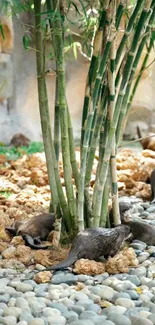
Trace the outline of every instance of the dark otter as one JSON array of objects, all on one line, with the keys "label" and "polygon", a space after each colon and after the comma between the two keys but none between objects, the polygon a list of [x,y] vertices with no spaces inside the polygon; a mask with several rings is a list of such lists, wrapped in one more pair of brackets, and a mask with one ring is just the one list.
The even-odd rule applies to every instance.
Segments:
[{"label": "dark otter", "polygon": [[137,126],[137,133],[138,137],[140,140],[141,146],[142,144],[143,149],[149,149],[155,151],[155,134],[150,132],[150,133],[147,134],[147,137],[144,137],[144,139],[140,130],[139,126]]},{"label": "dark otter", "polygon": [[[155,245],[155,227],[151,225],[144,222],[136,221],[132,221],[130,217],[126,216],[127,217],[123,216],[122,220],[122,224],[127,225],[130,227],[132,236],[132,240],[136,239],[146,243],[148,245]],[[131,237],[130,238],[131,240]]]},{"label": "dark otter", "polygon": [[17,235],[21,235],[25,241],[28,246],[35,249],[45,249],[49,247],[47,246],[40,245],[41,241],[42,240],[46,240],[49,234],[54,228],[55,217],[53,213],[44,213],[39,215],[38,215],[28,220],[20,221],[15,221],[15,222],[12,228],[10,228],[6,227],[5,229],[10,232],[13,236]]},{"label": "dark otter", "polygon": [[150,179],[151,188],[152,192],[152,201],[151,202],[152,204],[155,203],[155,169],[154,169],[151,174]]},{"label": "dark otter", "polygon": [[[125,202],[119,202],[120,217],[122,221],[123,217],[124,219],[124,215],[126,212],[127,211],[132,208],[132,207],[131,203]],[[109,212],[109,218],[111,227],[115,227],[113,220],[113,212],[112,207]]]},{"label": "dark otter", "polygon": [[54,266],[46,268],[46,270],[56,270],[66,268],[73,264],[76,261],[81,258],[93,260],[97,260],[99,257],[104,256],[104,257],[113,256],[117,253],[121,246],[124,241],[130,237],[130,227],[126,225],[120,225],[115,228],[110,229],[98,227],[99,228],[89,228],[83,231],[79,232],[73,242],[71,249],[67,258],[62,262]]}]

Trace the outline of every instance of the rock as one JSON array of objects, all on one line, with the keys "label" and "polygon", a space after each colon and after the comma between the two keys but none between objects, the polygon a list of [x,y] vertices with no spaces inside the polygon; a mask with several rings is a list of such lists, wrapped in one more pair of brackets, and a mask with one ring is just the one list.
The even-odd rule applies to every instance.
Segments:
[{"label": "rock", "polygon": [[33,279],[35,279],[33,280],[37,282],[35,283],[41,284],[39,283],[44,283],[49,282],[52,276],[51,272],[49,271],[42,271],[44,272],[39,272],[39,273],[35,275]]},{"label": "rock", "polygon": [[68,311],[63,314],[63,315],[67,321],[67,323],[71,323],[72,322],[78,320],[78,314],[76,312],[72,311]]},{"label": "rock", "polygon": [[153,325],[155,324],[155,314],[152,314],[148,316],[148,318],[151,322],[152,320]]},{"label": "rock", "polygon": [[50,316],[46,318],[48,319],[47,320],[49,325],[54,325],[52,324],[57,325],[65,325],[66,323],[66,319],[62,316],[52,316],[54,317]]},{"label": "rock", "polygon": [[17,249],[13,246],[10,246],[10,247],[3,251],[1,254],[3,258],[7,259],[11,258],[14,253],[16,250]]},{"label": "rock", "polygon": [[85,293],[78,291],[80,292],[77,292],[70,297],[77,301],[82,300],[88,300],[89,299],[87,295]]},{"label": "rock", "polygon": [[146,211],[149,213],[154,213],[155,211],[155,205],[150,206],[149,209],[148,207]]},{"label": "rock", "polygon": [[155,280],[152,280],[148,282],[147,285],[149,289],[152,289],[150,288],[155,287]]},{"label": "rock", "polygon": [[32,257],[32,252],[30,247],[23,245],[19,245],[14,253],[15,256],[18,260],[26,265],[29,265],[31,263]]},{"label": "rock", "polygon": [[145,252],[141,253],[138,257],[139,264],[140,263],[141,263],[148,259],[150,255],[149,253]]},{"label": "rock", "polygon": [[131,308],[135,307],[135,306],[134,302],[130,299],[124,298],[118,298],[117,300],[116,298],[115,305],[117,305],[122,306],[126,308]]},{"label": "rock", "polygon": [[129,269],[130,275],[135,275],[140,278],[140,277],[145,276],[146,276],[146,268],[142,266],[134,269],[131,268],[130,271]]},{"label": "rock", "polygon": [[62,313],[58,310],[54,308],[46,307],[43,311],[43,316],[48,317],[49,316],[53,316],[51,317],[56,316],[60,316],[61,314]]},{"label": "rock", "polygon": [[71,322],[70,325],[87,325],[85,324],[90,325],[94,325],[94,323],[92,321],[88,320],[76,320],[78,321]]},{"label": "rock", "polygon": [[32,320],[29,324],[30,325],[45,325],[45,323],[43,319],[39,318],[36,318]]},{"label": "rock", "polygon": [[128,294],[130,299],[134,300],[138,300],[139,298],[139,294],[134,290],[127,290],[126,293]]},{"label": "rock", "polygon": [[24,135],[22,133],[18,133],[16,134],[11,138],[10,145],[17,147],[24,146],[29,146],[30,142],[30,139],[29,139]]},{"label": "rock", "polygon": [[34,318],[31,313],[27,312],[28,311],[23,311],[19,318],[20,321],[24,321],[28,323],[34,319]]},{"label": "rock", "polygon": [[136,319],[135,319],[133,324],[136,325],[153,325],[152,321],[143,317],[136,317]]},{"label": "rock", "polygon": [[54,275],[51,282],[53,283],[51,284],[55,284],[66,283],[70,285],[72,285],[76,283],[78,279],[78,277],[72,274],[66,274],[62,276],[60,276],[57,274],[55,275]]},{"label": "rock", "polygon": [[15,302],[15,306],[18,307],[23,310],[26,311],[30,312],[30,310],[27,300],[21,297],[19,298],[17,298]]},{"label": "rock", "polygon": [[25,241],[23,240],[22,236],[14,236],[12,240],[11,239],[11,243],[13,246],[24,245]]},{"label": "rock", "polygon": [[16,290],[19,291],[23,292],[24,293],[28,291],[33,291],[33,288],[30,284],[22,283],[21,282],[16,285]]},{"label": "rock", "polygon": [[142,251],[146,249],[146,244],[142,242],[138,241],[135,242],[134,240],[134,242],[130,244],[130,248],[131,247],[135,249],[141,250]]},{"label": "rock", "polygon": [[122,306],[118,306],[120,305],[116,306],[110,306],[108,309],[107,307],[104,311],[106,316],[107,314],[108,318],[111,313],[124,314],[126,312],[127,308]]},{"label": "rock", "polygon": [[[79,315],[84,311],[84,307],[75,305],[72,306],[71,307],[70,305],[69,310],[74,311]],[[90,304],[89,304],[88,307],[92,305]]]},{"label": "rock", "polygon": [[93,275],[99,274],[103,274],[105,271],[105,267],[104,263],[98,262],[96,262],[92,260],[91,261],[87,259],[81,259],[75,262],[74,267],[73,271],[78,274]]},{"label": "rock", "polygon": [[111,288],[107,286],[104,286],[103,284],[102,289],[99,294],[102,299],[105,300],[111,301],[115,293],[115,291]]},{"label": "rock", "polygon": [[9,307],[5,309],[3,313],[3,316],[13,316],[17,319],[18,319],[22,312],[22,310],[20,308],[16,307]]},{"label": "rock", "polygon": [[138,265],[138,261],[136,257],[136,255],[133,249],[131,248],[124,248],[123,250],[114,257],[108,260],[105,264],[106,270],[109,274],[124,273],[128,273],[128,270],[129,266],[136,266]]},{"label": "rock", "polygon": [[0,302],[8,303],[9,299],[10,299],[10,295],[6,294],[2,295],[0,295]]},{"label": "rock", "polygon": [[16,317],[12,316],[8,316],[6,317],[0,317],[0,323],[6,325],[16,325]]},{"label": "rock", "polygon": [[11,242],[11,238],[9,234],[7,233],[9,232],[6,232],[4,227],[0,226],[0,241],[6,242],[9,243]]},{"label": "rock", "polygon": [[149,212],[145,211],[143,212],[142,212],[140,216],[146,218],[149,216]]},{"label": "rock", "polygon": [[131,325],[131,323],[130,319],[123,315],[115,313],[110,313],[112,314],[108,315],[109,320],[113,321],[115,325]]},{"label": "rock", "polygon": [[25,321],[21,321],[16,324],[18,325],[27,325],[27,322]]},{"label": "rock", "polygon": [[90,304],[88,305],[86,310],[90,310],[96,312],[98,314],[100,314],[102,309],[101,308],[98,304]]},{"label": "rock", "polygon": [[6,287],[4,286],[7,286],[9,284],[10,280],[6,278],[1,278],[0,281],[0,290],[4,288]]}]

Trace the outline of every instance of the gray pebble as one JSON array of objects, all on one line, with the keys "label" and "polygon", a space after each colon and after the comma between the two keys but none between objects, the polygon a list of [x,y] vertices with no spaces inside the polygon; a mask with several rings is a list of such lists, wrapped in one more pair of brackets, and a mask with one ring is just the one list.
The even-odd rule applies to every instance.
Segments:
[{"label": "gray pebble", "polygon": [[108,316],[112,313],[123,314],[126,312],[127,308],[122,306],[110,306],[110,307],[103,309],[102,314],[107,315],[108,319],[110,317]]},{"label": "gray pebble", "polygon": [[148,288],[150,288],[155,287],[155,280],[152,280],[147,283]]},{"label": "gray pebble", "polygon": [[0,303],[0,309],[4,310],[5,309],[7,308],[7,304],[3,303]]},{"label": "gray pebble", "polygon": [[16,307],[9,307],[5,309],[3,313],[3,316],[13,316],[17,318],[18,319],[22,312],[22,310],[20,308]]},{"label": "gray pebble", "polygon": [[91,304],[87,306],[86,310],[90,310],[96,312],[98,314],[100,314],[102,309],[101,308],[98,304]]},{"label": "gray pebble", "polygon": [[108,315],[109,320],[113,321],[115,325],[131,325],[131,323],[130,319],[123,315],[115,313],[110,313],[112,314]]},{"label": "gray pebble", "polygon": [[[74,311],[79,315],[84,311],[84,307],[75,305],[72,306],[71,307],[70,305],[69,310]],[[92,305],[93,304],[89,304],[87,308]]]},{"label": "gray pebble", "polygon": [[92,320],[90,319],[94,316],[98,316],[97,315],[94,311],[85,311],[82,313],[81,314],[79,317],[79,319],[87,319]]},{"label": "gray pebble", "polygon": [[123,298],[118,298],[117,300],[116,298],[115,305],[117,305],[122,306],[126,308],[134,308],[135,306],[134,300],[133,302],[131,299]]},{"label": "gray pebble", "polygon": [[141,202],[141,205],[144,209],[148,209],[150,206],[151,205],[147,202],[143,202],[142,204]]},{"label": "gray pebble", "polygon": [[25,321],[21,321],[16,324],[18,325],[25,325],[29,324]]},{"label": "gray pebble", "polygon": [[138,300],[139,299],[139,295],[136,291],[132,290],[127,290],[126,292],[129,296],[130,299],[134,300]]},{"label": "gray pebble", "polygon": [[31,322],[34,318],[31,313],[27,312],[28,311],[23,311],[19,318],[20,321],[24,321],[28,323],[29,325],[30,322],[30,320]]},{"label": "gray pebble", "polygon": [[[11,297],[8,304],[8,307],[15,307],[16,299],[17,298]],[[18,307],[17,305],[16,307]]]},{"label": "gray pebble", "polygon": [[150,213],[151,213],[155,212],[155,205],[153,205],[151,206],[145,210]]},{"label": "gray pebble", "polygon": [[30,310],[27,300],[21,297],[19,298],[17,298],[16,301],[15,306],[21,308],[21,309],[29,312]]},{"label": "gray pebble", "polygon": [[86,275],[80,274],[82,275],[78,275],[78,282],[84,282],[91,279],[90,278],[88,275]]},{"label": "gray pebble", "polygon": [[36,317],[38,313],[40,313],[46,308],[46,304],[44,303],[35,302],[31,302],[31,303],[30,307],[32,312],[35,317]]},{"label": "gray pebble", "polygon": [[148,316],[149,321],[150,319],[154,325],[155,325],[155,313]]},{"label": "gray pebble", "polygon": [[140,263],[141,263],[148,259],[150,255],[150,254],[146,252],[142,252],[138,257],[139,264]]},{"label": "gray pebble", "polygon": [[68,311],[63,314],[63,315],[67,321],[67,323],[71,323],[72,322],[78,320],[78,314],[76,312],[72,311]]},{"label": "gray pebble", "polygon": [[93,301],[88,299],[89,300],[80,300],[76,302],[76,304],[77,306],[81,306],[85,308],[86,309],[88,305],[93,303]]},{"label": "gray pebble", "polygon": [[9,299],[10,299],[10,295],[8,294],[3,294],[5,295],[0,295],[0,302],[8,303]]},{"label": "gray pebble", "polygon": [[94,323],[92,321],[88,320],[76,320],[78,321],[71,322],[70,325],[94,325]]},{"label": "gray pebble", "polygon": [[67,307],[61,303],[57,302],[50,302],[50,304],[47,304],[47,306],[52,308],[57,309],[62,313],[64,313],[68,311]]},{"label": "gray pebble", "polygon": [[76,276],[72,274],[68,274],[60,276],[60,275],[57,274],[53,276],[51,283],[54,284],[66,283],[70,285],[72,285],[76,283],[77,283],[78,279],[78,276]]},{"label": "gray pebble", "polygon": [[145,217],[143,218],[147,217],[146,218],[149,216],[149,212],[145,211],[143,211],[140,215],[140,217]]},{"label": "gray pebble", "polygon": [[44,317],[53,316],[51,317],[56,316],[60,316],[61,314],[62,313],[58,310],[53,308],[47,307],[43,310],[43,315]]},{"label": "gray pebble", "polygon": [[133,269],[131,268],[129,271],[130,275],[136,275],[138,277],[146,276],[146,268],[142,266],[141,267]]},{"label": "gray pebble", "polygon": [[115,323],[109,320],[105,320],[107,321],[104,321],[104,324],[102,320],[102,323],[97,323],[97,325],[104,325],[102,324],[107,325],[115,325]]},{"label": "gray pebble", "polygon": [[16,285],[16,290],[19,291],[23,292],[24,293],[28,291],[33,291],[33,286],[29,284],[23,283],[20,282],[20,283]]},{"label": "gray pebble", "polygon": [[147,245],[145,243],[141,242],[134,242],[130,244],[130,248],[131,247],[135,249],[142,250],[142,251],[145,250]]},{"label": "gray pebble", "polygon": [[141,285],[140,284],[140,281],[138,277],[135,275],[128,275],[127,279],[131,282],[137,286]]},{"label": "gray pebble", "polygon": [[15,325],[16,323],[16,317],[12,316],[9,316],[5,317],[0,317],[0,322],[5,325]]},{"label": "gray pebble", "polygon": [[48,324],[51,325],[65,325],[66,323],[66,319],[62,316],[52,316],[54,317],[50,316],[48,317],[47,318]]},{"label": "gray pebble", "polygon": [[135,319],[133,323],[135,325],[153,325],[152,321],[143,317],[139,317]]},{"label": "gray pebble", "polygon": [[43,319],[40,318],[36,318],[32,320],[29,324],[30,325],[44,325],[45,323]]},{"label": "gray pebble", "polygon": [[0,281],[0,291],[2,289],[10,283],[10,280],[6,278],[1,278]]},{"label": "gray pebble", "polygon": [[115,291],[111,288],[107,286],[102,286],[102,290],[100,291],[99,296],[104,300],[106,300],[111,301],[115,293]]}]

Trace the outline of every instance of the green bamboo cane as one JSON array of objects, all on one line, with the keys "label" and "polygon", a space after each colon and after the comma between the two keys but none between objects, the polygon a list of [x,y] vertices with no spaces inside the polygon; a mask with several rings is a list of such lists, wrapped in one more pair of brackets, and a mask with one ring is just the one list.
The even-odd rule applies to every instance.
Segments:
[{"label": "green bamboo cane", "polygon": [[[130,17],[125,31],[119,46],[117,52],[115,64],[116,64],[116,70],[118,66],[122,55],[123,53],[124,47],[128,39],[128,38],[132,31],[134,27],[134,24],[137,18],[138,14],[139,13],[144,2],[144,0],[140,0],[142,1],[137,1],[133,11]],[[119,83],[121,74],[119,69],[117,74],[116,81],[116,88],[117,88]]]},{"label": "green bamboo cane", "polygon": [[99,58],[101,49],[103,35],[103,31],[106,23],[107,12],[109,3],[110,0],[104,0],[106,1],[101,0],[100,3],[101,9],[100,7],[101,14],[99,20],[99,26],[96,32],[94,40],[93,49],[93,53],[88,73],[88,75],[86,83],[85,95],[84,102],[82,119],[81,138],[81,144],[80,146],[82,151],[82,146],[83,144],[86,126],[86,122],[87,120],[90,103],[93,90],[93,88],[92,90],[94,80],[95,80],[99,62]]},{"label": "green bamboo cane", "polygon": [[[118,8],[117,7],[116,19],[116,23],[115,25],[117,31],[119,27],[119,26],[123,13],[125,5],[125,4],[126,3],[120,2]],[[92,124],[90,135],[90,138],[89,142],[91,145],[91,141],[93,134],[93,133],[96,128],[96,117],[97,111],[96,113],[97,106],[96,104],[96,107],[94,109],[94,114]],[[108,20],[108,13],[107,15],[107,29],[109,26],[110,22]],[[106,79],[105,78],[104,73],[102,80]],[[104,52],[104,49],[103,50]],[[103,84],[103,81],[102,82]]]},{"label": "green bamboo cane", "polygon": [[112,121],[109,133],[107,146],[105,152],[101,168],[101,171],[98,179],[96,179],[94,191],[93,202],[93,213],[95,218],[98,219],[100,218],[101,210],[102,197],[106,179],[107,177],[109,161],[111,153],[114,136],[119,116],[123,99],[125,93],[133,63],[134,57],[137,50],[138,45],[138,41],[141,35],[142,30],[147,18],[147,15],[150,7],[151,1],[147,0],[146,2],[145,0],[145,5],[141,13],[137,28],[134,35],[132,43],[131,48],[127,56],[127,59],[125,64],[123,76],[120,87],[120,92],[119,92]]},{"label": "green bamboo cane", "polygon": [[120,137],[121,137],[123,130],[123,122],[124,118],[128,113],[128,109],[127,104],[129,99],[132,86],[132,81],[134,78],[139,61],[143,51],[149,34],[150,34],[155,18],[155,0],[153,0],[151,4],[151,7],[148,13],[148,27],[144,26],[144,31],[143,29],[144,36],[141,41],[136,55],[134,61],[130,76],[129,81],[123,101],[122,106],[122,108],[119,117],[118,124],[116,132],[116,141],[117,145],[118,145]]},{"label": "green bamboo cane", "polygon": [[[114,224],[116,225],[121,223],[120,216],[119,208],[118,195],[117,173],[116,160],[116,153],[115,136],[114,138],[112,148],[111,158],[110,159],[111,173],[112,189],[111,187],[112,203],[113,214]],[[115,64],[116,56],[116,36],[114,36],[113,41],[110,52],[110,60],[108,72],[109,97],[110,102],[109,105],[109,109],[110,125],[111,123],[113,118],[113,114],[115,109],[115,88],[116,68]],[[115,6],[115,2],[113,5],[113,25],[115,25],[115,13],[116,9]],[[116,35],[115,29],[113,29],[113,31]]]},{"label": "green bamboo cane", "polygon": [[36,50],[36,57],[37,69],[38,79],[37,77],[38,86],[39,106],[41,123],[43,139],[44,146],[48,173],[50,189],[51,191],[52,203],[54,210],[55,214],[57,212],[59,204],[59,202],[56,183],[54,169],[53,158],[51,150],[52,142],[52,137],[50,123],[47,92],[45,78],[44,64],[43,47],[42,37],[41,20],[41,0],[37,1],[38,0],[34,0],[35,23]]},{"label": "green bamboo cane", "polygon": [[57,72],[56,75],[56,83],[55,100],[55,106],[54,123],[54,145],[56,157],[57,163],[59,160],[60,144],[60,118],[59,107],[58,90],[58,83]]},{"label": "green bamboo cane", "polygon": [[54,40],[53,44],[55,53],[55,57],[57,64],[58,90],[60,117],[61,136],[62,154],[64,173],[64,177],[67,197],[68,201],[68,205],[71,218],[72,226],[75,234],[77,230],[76,222],[77,224],[76,215],[77,217],[76,207],[76,203],[73,190],[72,177],[72,173],[70,159],[69,137],[68,136],[68,114],[67,110],[68,110],[66,99],[65,88],[65,81],[64,58],[63,35],[62,22],[60,12],[59,4],[54,0],[51,2],[50,0],[46,0],[48,12],[52,12],[52,8],[54,10],[56,17],[53,26]]},{"label": "green bamboo cane", "polygon": [[111,185],[110,168],[109,169],[107,177],[106,184],[106,185],[104,189],[102,201],[101,214],[100,223],[100,227],[106,227],[108,212],[108,206],[109,194]]},{"label": "green bamboo cane", "polygon": [[152,34],[152,39],[150,40],[150,44],[148,48],[147,47],[147,52],[145,56],[139,73],[137,77],[134,85],[132,91],[130,98],[128,102],[127,113],[130,110],[132,102],[136,92],[139,82],[141,78],[142,74],[146,67],[150,53],[154,45],[155,39],[155,31],[153,31]]},{"label": "green bamboo cane", "polygon": [[75,146],[74,142],[73,129],[70,116],[69,111],[68,109],[68,133],[69,137],[70,153],[70,157],[72,169],[75,182],[76,187],[77,191],[79,187],[79,174],[78,167],[76,159]]}]

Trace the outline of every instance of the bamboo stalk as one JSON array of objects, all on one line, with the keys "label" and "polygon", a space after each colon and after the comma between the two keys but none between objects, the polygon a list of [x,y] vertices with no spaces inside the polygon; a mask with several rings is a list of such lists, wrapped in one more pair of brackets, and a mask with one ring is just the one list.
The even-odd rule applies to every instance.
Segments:
[{"label": "bamboo stalk", "polygon": [[150,7],[151,1],[147,0],[146,0],[144,8],[141,13],[137,28],[135,32],[131,46],[131,48],[127,56],[127,58],[124,69],[123,77],[121,82],[120,89],[116,103],[115,109],[112,122],[111,124],[109,133],[107,146],[105,151],[103,160],[99,177],[96,179],[94,191],[93,202],[93,213],[95,218],[99,220],[101,212],[102,197],[106,179],[107,177],[109,161],[111,153],[115,132],[119,116],[124,95],[125,95],[125,93],[129,78],[132,67],[135,54],[137,50],[138,45],[138,41],[141,35],[142,30],[147,18],[148,11]]},{"label": "bamboo stalk", "polygon": [[37,75],[39,76],[37,78],[38,86],[39,106],[41,123],[43,139],[44,146],[46,159],[49,182],[51,192],[52,202],[53,207],[55,214],[58,210],[59,202],[56,183],[54,169],[53,158],[51,150],[52,142],[52,137],[50,123],[47,92],[45,78],[44,64],[43,47],[42,37],[41,22],[41,0],[37,1],[38,0],[34,0],[35,23],[36,50]]},{"label": "bamboo stalk", "polygon": [[[93,55],[92,62],[89,69],[86,87],[86,89],[87,99],[85,95],[85,99],[84,104],[88,103],[88,107],[84,107],[85,112],[87,112],[85,121],[84,122],[85,128],[84,132],[82,136],[81,149],[81,156],[80,177],[79,183],[78,202],[78,225],[79,231],[83,230],[84,228],[84,191],[85,175],[86,171],[87,155],[88,152],[90,135],[94,112],[94,108],[92,95],[94,90],[94,82],[96,76],[97,70],[97,65],[94,63],[98,60],[98,56],[100,51],[102,38],[103,30],[99,30],[101,29],[101,25],[99,23],[99,28],[95,36],[94,50]],[[108,7],[109,0],[105,0],[102,4],[104,3],[102,12],[101,13],[101,19],[102,21],[102,16],[106,17],[107,5]],[[105,18],[103,20],[105,25]],[[105,51],[106,55],[105,56],[107,55],[107,51]],[[105,11],[104,16],[103,14]]]},{"label": "bamboo stalk", "polygon": [[[109,94],[110,103],[109,104],[109,111],[110,125],[111,123],[113,118],[113,114],[115,109],[115,88],[116,68],[115,64],[116,56],[116,32],[113,26],[113,29],[114,34],[113,41],[110,52],[110,60],[108,72],[108,76]],[[112,151],[110,160],[111,172],[111,177],[112,185],[111,183],[112,206],[113,212],[114,224],[116,225],[121,223],[120,216],[119,208],[118,195],[117,173],[116,160],[116,153],[115,136],[113,140]],[[114,27],[115,26],[115,20],[116,4],[114,1],[112,13],[113,13],[113,24]]]},{"label": "bamboo stalk", "polygon": [[[149,11],[148,12],[148,22],[147,26],[144,26],[144,31],[143,29],[144,36],[141,41],[137,52],[134,61],[133,66],[131,70],[129,81],[123,101],[122,106],[122,108],[119,117],[117,130],[116,131],[116,141],[117,145],[118,145],[120,137],[121,137],[123,130],[124,123],[123,122],[124,118],[128,113],[129,106],[127,104],[130,96],[132,85],[132,81],[134,78],[139,61],[142,54],[149,34],[153,26],[154,21],[155,17],[155,0],[153,0],[151,4],[151,7]],[[149,50],[150,52],[153,44]],[[132,93],[133,95],[133,90]]]},{"label": "bamboo stalk", "polygon": [[108,212],[108,204],[110,188],[111,186],[110,187],[111,182],[110,171],[110,167],[108,173],[106,183],[106,185],[104,189],[102,200],[101,214],[100,221],[100,227],[106,227]]},{"label": "bamboo stalk", "polygon": [[72,177],[72,173],[70,159],[69,137],[68,136],[68,109],[66,100],[65,87],[65,78],[64,59],[64,55],[63,32],[63,22],[59,14],[60,10],[60,4],[56,0],[50,1],[51,0],[46,0],[48,12],[52,12],[52,8],[54,10],[56,17],[53,26],[54,40],[53,44],[55,53],[55,57],[57,64],[58,89],[59,104],[60,114],[61,139],[62,150],[62,154],[64,173],[64,177],[67,197],[68,201],[68,205],[71,218],[71,221],[74,233],[78,232],[77,231],[77,225],[76,227],[77,222],[76,218],[77,214],[76,209],[76,203],[73,190]]},{"label": "bamboo stalk", "polygon": [[56,75],[56,83],[55,100],[55,106],[54,123],[54,145],[56,158],[57,162],[59,161],[60,145],[60,128],[59,107],[58,89],[58,83],[57,72]]},{"label": "bamboo stalk", "polygon": [[98,69],[99,59],[101,48],[103,36],[103,32],[106,22],[107,13],[109,2],[111,0],[107,0],[103,1],[103,0],[99,2],[101,7],[100,9],[101,13],[99,20],[99,25],[95,35],[93,49],[93,53],[88,73],[88,75],[86,83],[85,95],[84,102],[82,119],[81,138],[81,149],[82,151],[82,146],[83,144],[86,126],[86,122],[87,120],[90,103],[93,91],[93,83],[96,77],[97,69]]}]

